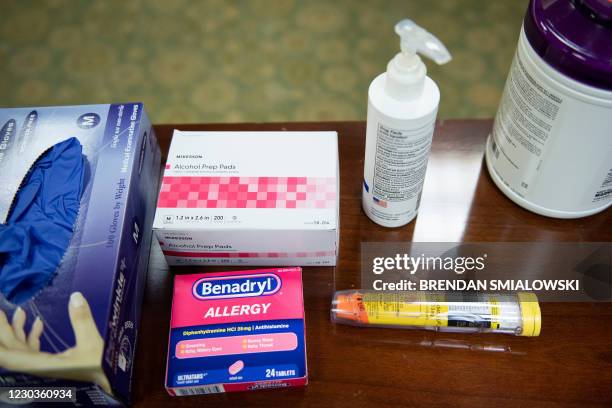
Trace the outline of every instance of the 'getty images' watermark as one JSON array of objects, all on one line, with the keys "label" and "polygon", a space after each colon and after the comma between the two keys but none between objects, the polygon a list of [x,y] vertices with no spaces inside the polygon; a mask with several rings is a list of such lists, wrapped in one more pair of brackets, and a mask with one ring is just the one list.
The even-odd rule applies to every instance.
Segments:
[{"label": "'getty images' watermark", "polygon": [[526,291],[535,292],[541,301],[612,301],[612,243],[565,243],[543,242],[508,243],[461,243],[386,242],[382,243],[362,243],[360,288],[384,291],[463,291],[508,292]]}]

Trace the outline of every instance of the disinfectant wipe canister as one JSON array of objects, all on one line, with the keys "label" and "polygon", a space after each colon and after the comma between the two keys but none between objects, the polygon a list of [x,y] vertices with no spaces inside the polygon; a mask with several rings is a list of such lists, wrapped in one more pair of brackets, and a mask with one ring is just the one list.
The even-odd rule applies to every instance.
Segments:
[{"label": "disinfectant wipe canister", "polygon": [[502,99],[486,149],[486,163],[494,182],[512,200],[523,207],[539,214],[560,218],[575,218],[587,216],[604,210],[612,204],[612,1],[605,0],[532,0],[526,14],[517,49],[506,84]]},{"label": "disinfectant wipe canister", "polygon": [[404,225],[413,220],[417,213],[431,145],[440,94],[438,87],[432,79],[426,76],[426,67],[417,53],[432,59],[440,65],[450,61],[451,56],[442,43],[434,36],[410,20],[402,20],[394,27],[401,40],[401,51],[388,63],[386,72],[378,75],[369,86],[365,158],[362,203],[365,213],[375,222],[386,227],[396,227]]}]

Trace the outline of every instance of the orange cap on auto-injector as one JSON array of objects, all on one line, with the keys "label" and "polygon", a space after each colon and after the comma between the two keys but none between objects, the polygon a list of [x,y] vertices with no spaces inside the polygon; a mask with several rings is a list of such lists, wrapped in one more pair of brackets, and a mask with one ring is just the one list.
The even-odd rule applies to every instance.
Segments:
[{"label": "orange cap on auto-injector", "polygon": [[352,325],[362,325],[368,323],[368,314],[364,307],[362,294],[358,291],[340,291],[335,293],[332,301],[331,312],[331,319],[335,322]]}]

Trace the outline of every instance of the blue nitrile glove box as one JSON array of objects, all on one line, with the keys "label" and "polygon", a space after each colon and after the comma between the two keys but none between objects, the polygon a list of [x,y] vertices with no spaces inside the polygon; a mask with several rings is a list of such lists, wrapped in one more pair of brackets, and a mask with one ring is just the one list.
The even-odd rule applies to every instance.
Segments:
[{"label": "blue nitrile glove box", "polygon": [[[160,150],[150,121],[141,102],[124,104],[0,109],[0,311],[0,331],[0,387],[75,387],[77,400],[86,405],[97,403],[106,406],[130,401],[131,382],[141,306],[150,250],[151,232],[160,171]],[[54,231],[63,231],[65,238],[53,237]],[[33,212],[31,202],[39,206],[37,212]],[[16,212],[25,214],[20,220]]]}]

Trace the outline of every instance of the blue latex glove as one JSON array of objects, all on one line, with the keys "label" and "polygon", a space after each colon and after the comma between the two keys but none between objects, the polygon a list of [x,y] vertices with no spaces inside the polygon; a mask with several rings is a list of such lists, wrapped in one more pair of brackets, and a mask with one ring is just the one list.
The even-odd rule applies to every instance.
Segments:
[{"label": "blue latex glove", "polygon": [[53,146],[40,157],[32,167],[18,191],[6,224],[0,224],[0,291],[10,301],[17,304],[24,303],[46,286],[51,281],[70,242],[77,217],[83,188],[83,179],[85,163],[82,153],[82,146],[76,138],[70,138]]}]

